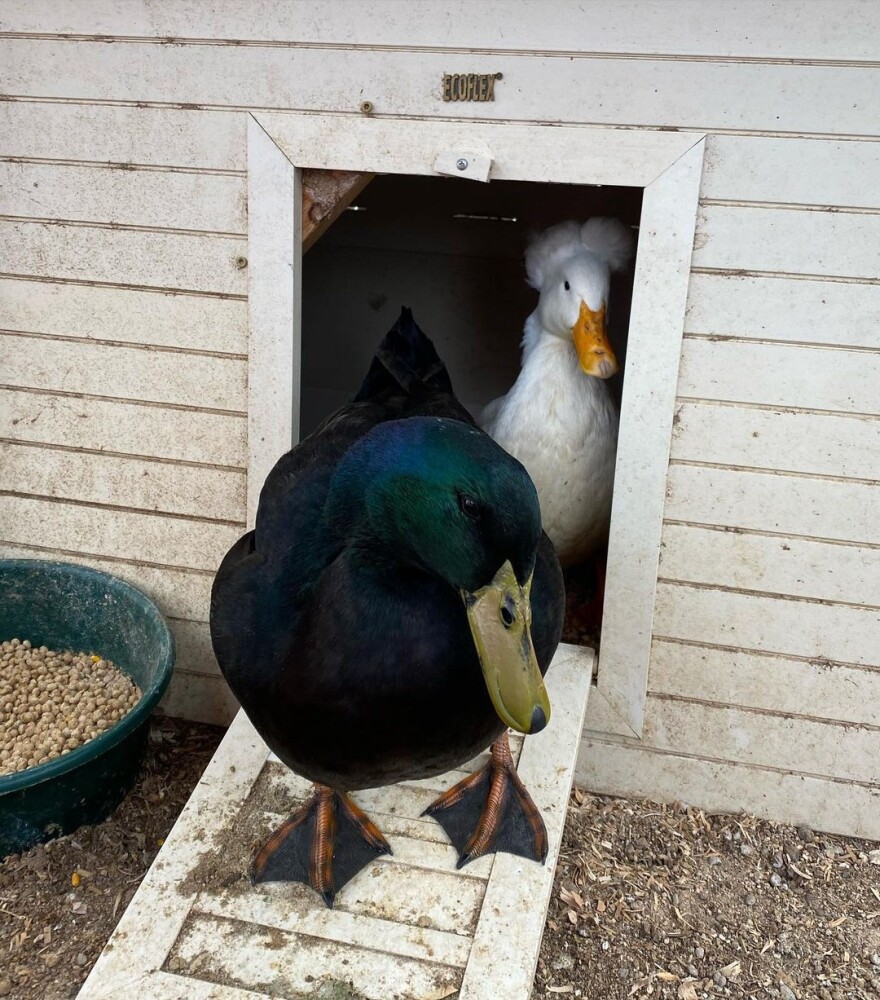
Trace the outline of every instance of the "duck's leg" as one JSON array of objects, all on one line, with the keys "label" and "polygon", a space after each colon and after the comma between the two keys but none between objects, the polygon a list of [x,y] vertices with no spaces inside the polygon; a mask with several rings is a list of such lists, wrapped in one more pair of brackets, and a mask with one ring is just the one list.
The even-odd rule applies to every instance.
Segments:
[{"label": "duck's leg", "polygon": [[458,869],[489,852],[504,851],[544,863],[547,853],[547,834],[541,815],[517,774],[510,749],[507,733],[492,744],[490,761],[484,768],[455,785],[436,800],[423,814],[436,818],[459,853]]},{"label": "duck's leg", "polygon": [[346,795],[326,786],[316,785],[312,798],[276,830],[255,853],[251,867],[251,878],[254,883],[269,881],[299,881],[309,885],[321,895],[328,907],[332,907],[336,893],[365,866],[381,855],[391,853],[391,849],[383,835],[361,809]]}]

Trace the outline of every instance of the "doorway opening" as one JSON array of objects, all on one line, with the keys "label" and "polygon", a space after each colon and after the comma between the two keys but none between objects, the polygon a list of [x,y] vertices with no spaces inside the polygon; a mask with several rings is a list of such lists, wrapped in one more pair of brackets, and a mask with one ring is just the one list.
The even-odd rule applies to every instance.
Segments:
[{"label": "doorway opening", "polygon": [[[637,241],[644,188],[540,183],[498,180],[485,185],[437,176],[384,175],[376,177],[303,258],[302,345],[300,424],[302,436],[312,432],[324,418],[353,397],[380,341],[399,316],[401,306],[409,306],[447,366],[458,398],[477,420],[485,404],[509,391],[520,370],[523,323],[536,307],[539,293],[528,285],[522,257],[530,237],[559,222],[602,216],[617,218],[630,228]],[[597,600],[598,561],[605,561],[604,549],[583,565],[566,571],[568,606],[563,641],[598,648],[601,636],[601,600]],[[624,378],[635,255],[628,267],[612,276],[608,310],[609,337],[621,367],[609,382],[609,387],[619,406]]]}]

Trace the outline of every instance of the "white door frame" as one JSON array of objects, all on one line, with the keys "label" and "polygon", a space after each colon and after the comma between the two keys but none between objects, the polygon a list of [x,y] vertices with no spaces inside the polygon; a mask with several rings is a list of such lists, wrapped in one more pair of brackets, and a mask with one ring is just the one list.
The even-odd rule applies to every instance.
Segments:
[{"label": "white door frame", "polygon": [[627,352],[610,539],[599,670],[589,704],[588,729],[639,738],[643,725],[661,531],[673,413],[705,143],[702,134],[589,127],[358,118],[348,115],[259,112],[248,115],[249,309],[249,421],[248,522],[253,523],[260,487],[276,460],[298,440],[301,342],[301,170],[307,168],[436,176],[435,161],[476,155],[492,157],[491,178],[538,182],[632,186],[644,188]]}]

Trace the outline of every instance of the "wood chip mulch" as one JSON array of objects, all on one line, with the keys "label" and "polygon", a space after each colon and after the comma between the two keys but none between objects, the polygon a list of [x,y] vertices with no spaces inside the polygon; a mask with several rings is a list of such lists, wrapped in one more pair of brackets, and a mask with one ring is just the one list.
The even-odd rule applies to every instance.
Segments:
[{"label": "wood chip mulch", "polygon": [[880,995],[880,845],[771,823],[745,815],[710,815],[690,807],[593,796],[576,789],[572,798],[534,992],[533,999],[572,996],[603,1000],[652,997],[691,1000],[726,997],[775,997],[784,1000],[876,1000]]},{"label": "wood chip mulch", "polygon": [[224,734],[224,729],[161,718],[153,722],[146,766],[136,785],[110,819],[96,827],[84,827],[72,834],[0,861],[0,997],[22,1000],[66,1000],[75,996],[116,925]]}]

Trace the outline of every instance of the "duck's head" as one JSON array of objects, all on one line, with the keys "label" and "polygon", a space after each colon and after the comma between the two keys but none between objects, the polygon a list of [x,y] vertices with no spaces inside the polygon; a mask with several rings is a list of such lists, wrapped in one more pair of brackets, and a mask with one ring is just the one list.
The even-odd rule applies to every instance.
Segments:
[{"label": "duck's head", "polygon": [[502,722],[524,734],[541,731],[549,720],[550,704],[532,645],[530,589],[541,532],[541,517],[536,490],[524,467],[478,429],[462,422],[442,418],[416,417],[378,425],[352,447],[338,467],[331,488],[327,512],[333,530],[363,546],[369,557],[440,578],[460,595],[490,698]]},{"label": "duck's head", "polygon": [[615,219],[594,218],[581,225],[575,222],[566,222],[550,228],[531,241],[525,259],[529,283],[540,291],[537,315],[542,329],[552,335],[573,342],[582,372],[605,380],[618,372],[618,363],[608,337],[606,319],[611,273],[624,267],[631,254],[632,238],[627,227]]}]

